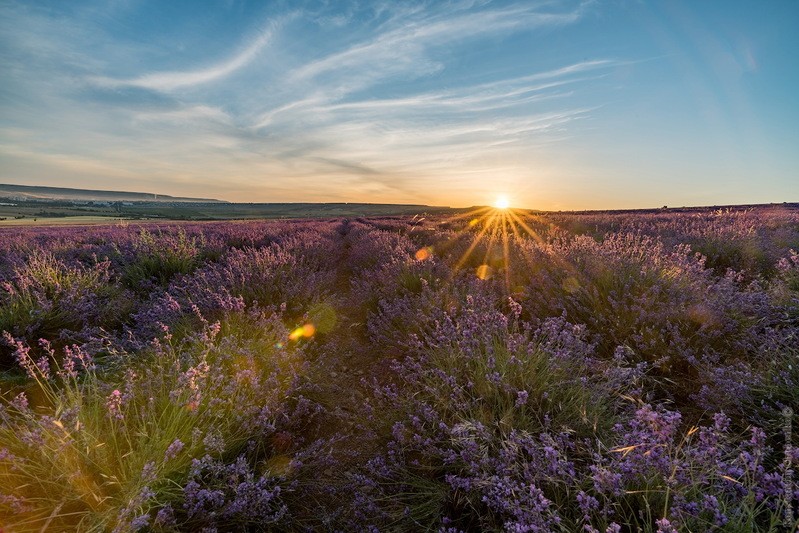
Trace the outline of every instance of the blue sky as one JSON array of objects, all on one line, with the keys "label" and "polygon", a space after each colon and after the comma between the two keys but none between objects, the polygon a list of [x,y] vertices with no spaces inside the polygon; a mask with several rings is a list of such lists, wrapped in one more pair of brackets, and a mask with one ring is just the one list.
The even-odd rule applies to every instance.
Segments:
[{"label": "blue sky", "polygon": [[799,201],[799,58],[799,1],[566,1],[296,2],[87,0],[41,2],[0,0],[0,182],[139,191],[253,202],[386,202],[465,206],[490,203],[504,193],[514,206],[543,209],[621,208]]}]

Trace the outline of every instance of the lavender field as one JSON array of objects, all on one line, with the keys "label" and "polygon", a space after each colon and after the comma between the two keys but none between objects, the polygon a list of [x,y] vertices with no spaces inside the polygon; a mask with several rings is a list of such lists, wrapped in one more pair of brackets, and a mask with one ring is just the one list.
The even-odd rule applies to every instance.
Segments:
[{"label": "lavender field", "polygon": [[0,228],[0,531],[562,531],[566,532],[791,531],[797,528],[799,442],[796,412],[799,405],[799,209],[775,206],[762,208],[626,214],[540,214],[489,208],[460,217],[415,217],[44,228]]}]

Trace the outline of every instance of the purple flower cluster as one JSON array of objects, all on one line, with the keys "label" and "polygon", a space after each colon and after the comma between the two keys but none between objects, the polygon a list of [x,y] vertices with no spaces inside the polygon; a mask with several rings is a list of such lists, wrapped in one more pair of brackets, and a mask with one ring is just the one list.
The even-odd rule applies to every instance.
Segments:
[{"label": "purple flower cluster", "polygon": [[46,523],[58,529],[151,530],[584,531],[588,532],[762,530],[797,527],[784,521],[799,501],[789,489],[799,430],[786,443],[799,401],[799,213],[785,207],[752,209],[524,215],[524,227],[498,213],[468,217],[391,217],[370,219],[57,228],[0,229],[0,373],[0,499],[0,516],[11,516],[10,530]]}]

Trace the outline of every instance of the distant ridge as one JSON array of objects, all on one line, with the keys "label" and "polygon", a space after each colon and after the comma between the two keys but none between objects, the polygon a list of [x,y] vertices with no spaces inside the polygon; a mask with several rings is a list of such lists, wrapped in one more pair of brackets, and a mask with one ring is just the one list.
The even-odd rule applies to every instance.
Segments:
[{"label": "distant ridge", "polygon": [[141,202],[157,202],[220,203],[229,203],[223,200],[199,198],[179,197],[150,193],[118,191],[93,190],[56,187],[0,184],[0,198],[5,198],[17,200],[58,200],[111,202],[116,201]]}]

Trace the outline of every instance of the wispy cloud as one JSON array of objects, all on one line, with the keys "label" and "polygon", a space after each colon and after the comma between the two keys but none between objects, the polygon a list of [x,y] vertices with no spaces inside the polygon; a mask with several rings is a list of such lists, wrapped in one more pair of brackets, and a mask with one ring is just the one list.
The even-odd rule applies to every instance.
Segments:
[{"label": "wispy cloud", "polygon": [[575,105],[568,100],[582,85],[623,62],[613,60],[593,60],[517,77],[447,90],[412,94],[394,98],[349,98],[344,101],[337,97],[318,94],[282,105],[267,112],[256,121],[252,128],[264,135],[278,135],[284,139],[312,141],[298,144],[304,149],[290,151],[292,159],[305,158],[310,161],[329,161],[346,155],[352,169],[369,168],[375,180],[394,180],[398,174],[417,174],[432,175],[447,167],[454,172],[462,171],[479,160],[493,157],[506,160],[519,160],[518,152],[526,146],[544,145],[565,138],[568,125],[589,115],[595,108]]},{"label": "wispy cloud", "polygon": [[475,40],[494,34],[509,34],[515,31],[573,23],[580,17],[583,11],[582,7],[562,13],[546,13],[525,5],[515,5],[510,7],[479,10],[475,12],[458,12],[454,14],[448,8],[432,13],[425,11],[400,9],[384,26],[381,32],[364,42],[356,43],[346,49],[301,66],[291,73],[289,81],[311,80],[326,75],[346,72],[350,75],[336,88],[340,91],[351,92],[380,79],[403,73],[413,72],[417,77],[441,70],[442,65],[427,53],[430,49],[464,41]]},{"label": "wispy cloud", "polygon": [[[17,160],[41,161],[43,175],[54,170],[70,177],[84,171],[87,179],[119,178],[148,184],[205,187],[199,195],[244,200],[351,200],[437,202],[447,193],[457,203],[462,178],[469,175],[474,190],[523,178],[537,152],[570,136],[575,124],[590,117],[597,105],[579,98],[587,86],[625,63],[616,59],[566,60],[554,57],[544,62],[521,56],[522,63],[494,71],[491,65],[458,66],[458,59],[465,49],[479,55],[482,45],[542,31],[554,31],[582,20],[587,8],[564,1],[543,4],[478,2],[369,5],[367,12],[352,5],[346,13],[272,12],[258,20],[270,20],[225,59],[208,65],[200,52],[186,56],[197,68],[175,69],[164,63],[144,63],[144,71],[134,69],[140,57],[152,57],[153,49],[135,42],[111,43],[102,51],[87,44],[59,52],[68,39],[58,35],[58,17],[38,17],[27,34],[39,34],[61,69],[31,72],[27,85],[38,93],[32,100],[49,102],[52,112],[33,121],[20,111],[15,114],[33,132],[30,139],[10,138],[11,129],[0,130],[0,143],[28,143],[24,148],[3,152]],[[90,35],[77,20],[73,35]],[[69,93],[57,90],[64,80],[72,80]],[[54,80],[46,86],[38,81],[48,75]],[[228,34],[224,42],[241,41]],[[14,68],[27,68],[21,59]]]},{"label": "wispy cloud", "polygon": [[134,120],[144,122],[161,122],[178,123],[182,124],[196,122],[209,122],[223,124],[231,124],[232,120],[230,116],[221,109],[217,107],[202,105],[195,105],[180,109],[165,111],[151,111],[141,112],[134,115]]},{"label": "wispy cloud", "polygon": [[277,27],[277,23],[270,23],[247,45],[241,50],[222,62],[196,70],[157,72],[146,74],[130,79],[117,79],[106,77],[91,77],[91,81],[101,86],[110,88],[123,87],[135,87],[166,92],[190,86],[197,86],[222,79],[249,65],[269,43],[272,39]]}]

